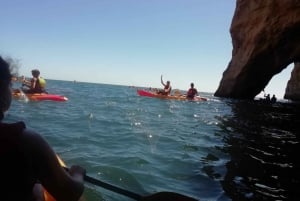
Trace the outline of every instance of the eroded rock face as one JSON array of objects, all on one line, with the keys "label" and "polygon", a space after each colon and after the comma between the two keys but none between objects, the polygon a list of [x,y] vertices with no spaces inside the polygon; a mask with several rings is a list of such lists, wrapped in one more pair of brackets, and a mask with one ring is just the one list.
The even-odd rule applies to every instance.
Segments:
[{"label": "eroded rock face", "polygon": [[[273,76],[279,73],[290,64],[296,62],[300,62],[300,0],[237,0],[236,9],[233,18],[230,30],[233,44],[232,58],[226,70],[224,71],[222,79],[214,96],[244,99],[252,99],[264,89]],[[288,84],[285,98],[293,99],[300,99],[299,91],[300,87],[290,87],[296,83],[300,83],[300,76],[292,76]],[[298,72],[300,70],[293,70],[292,74]],[[295,65],[295,69],[300,68]]]},{"label": "eroded rock face", "polygon": [[292,71],[290,80],[288,82],[286,89],[284,98],[287,99],[300,101],[300,63],[295,63],[295,65],[293,71]]}]

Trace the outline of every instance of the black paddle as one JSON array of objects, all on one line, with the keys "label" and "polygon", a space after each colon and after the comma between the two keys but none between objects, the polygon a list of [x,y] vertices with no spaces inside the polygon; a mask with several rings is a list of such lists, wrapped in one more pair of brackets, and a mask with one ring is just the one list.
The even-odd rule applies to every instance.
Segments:
[{"label": "black paddle", "polygon": [[[104,188],[123,195],[138,201],[197,201],[196,199],[180,194],[172,192],[160,192],[145,196],[140,195],[136,193],[123,189],[119,187],[115,186],[112,185],[99,180],[91,177],[87,175],[85,175],[84,178],[84,180],[90,183]],[[68,170],[68,168],[64,168],[67,170]]]}]

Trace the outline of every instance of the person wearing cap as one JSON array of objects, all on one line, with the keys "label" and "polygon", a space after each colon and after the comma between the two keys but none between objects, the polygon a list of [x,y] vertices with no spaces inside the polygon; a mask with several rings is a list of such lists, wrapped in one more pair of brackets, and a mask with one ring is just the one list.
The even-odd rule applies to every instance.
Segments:
[{"label": "person wearing cap", "polygon": [[188,90],[187,95],[186,94],[187,99],[194,99],[195,96],[198,95],[198,92],[196,88],[194,88],[194,83],[191,83],[190,85],[190,89]]},{"label": "person wearing cap", "polygon": [[46,85],[46,81],[41,77],[40,76],[40,71],[37,69],[31,70],[33,78],[29,81],[24,78],[22,86],[25,86],[29,88],[23,92],[28,93],[46,93],[45,87]]}]

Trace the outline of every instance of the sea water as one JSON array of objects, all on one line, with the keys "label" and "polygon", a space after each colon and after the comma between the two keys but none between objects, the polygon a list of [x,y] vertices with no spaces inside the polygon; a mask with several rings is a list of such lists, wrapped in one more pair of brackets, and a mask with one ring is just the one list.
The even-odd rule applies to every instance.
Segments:
[{"label": "sea water", "polygon": [[[241,101],[217,98],[210,93],[200,93],[209,100],[201,102],[166,100],[138,96],[134,87],[87,83],[65,81],[47,80],[47,89],[49,93],[59,94],[68,97],[68,102],[13,100],[12,105],[5,118],[6,122],[24,121],[29,129],[33,129],[44,137],[67,165],[78,164],[86,169],[88,175],[105,182],[142,195],[149,195],[156,192],[172,191],[204,201],[251,200],[297,200],[300,194],[298,189],[300,180],[299,165],[299,136],[300,112],[298,104],[290,103],[263,104],[258,101]],[[101,187],[86,183],[84,195],[87,201],[95,201],[132,200],[124,196]]]}]

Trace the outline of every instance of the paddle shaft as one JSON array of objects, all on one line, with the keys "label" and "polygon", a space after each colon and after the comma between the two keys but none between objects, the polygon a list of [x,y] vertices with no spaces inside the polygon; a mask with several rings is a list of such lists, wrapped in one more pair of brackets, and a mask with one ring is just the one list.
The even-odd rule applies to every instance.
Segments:
[{"label": "paddle shaft", "polygon": [[104,188],[112,191],[126,196],[135,200],[140,201],[144,200],[145,201],[197,201],[197,200],[191,197],[190,197],[176,193],[170,192],[161,192],[155,193],[151,195],[147,196],[142,196],[133,192],[117,187],[107,183],[101,181],[86,175],[84,176],[84,180],[92,184],[103,187]]},{"label": "paddle shaft", "polygon": [[[84,181],[86,181],[97,186],[99,186],[112,191],[126,196],[131,198],[135,200],[141,200],[142,198],[142,196],[133,192],[126,190],[116,186],[114,186],[110,184],[106,183],[94,178],[87,175],[84,175]],[[65,167],[62,167],[67,171],[69,171],[69,168]]]},{"label": "paddle shaft", "polygon": [[[87,175],[84,175],[84,181],[86,181],[90,183],[104,188],[123,195],[138,201],[143,201],[141,200],[148,201],[197,201],[196,199],[183,195],[177,193],[169,192],[160,192],[147,196],[142,196],[138,194],[121,188],[101,181]],[[66,170],[68,171],[70,170],[66,167],[62,167]]]},{"label": "paddle shaft", "polygon": [[103,187],[104,188],[115,192],[126,196],[131,198],[135,200],[141,200],[142,198],[142,196],[133,192],[117,187],[107,183],[101,181],[86,175],[84,176],[84,180],[92,184]]}]

